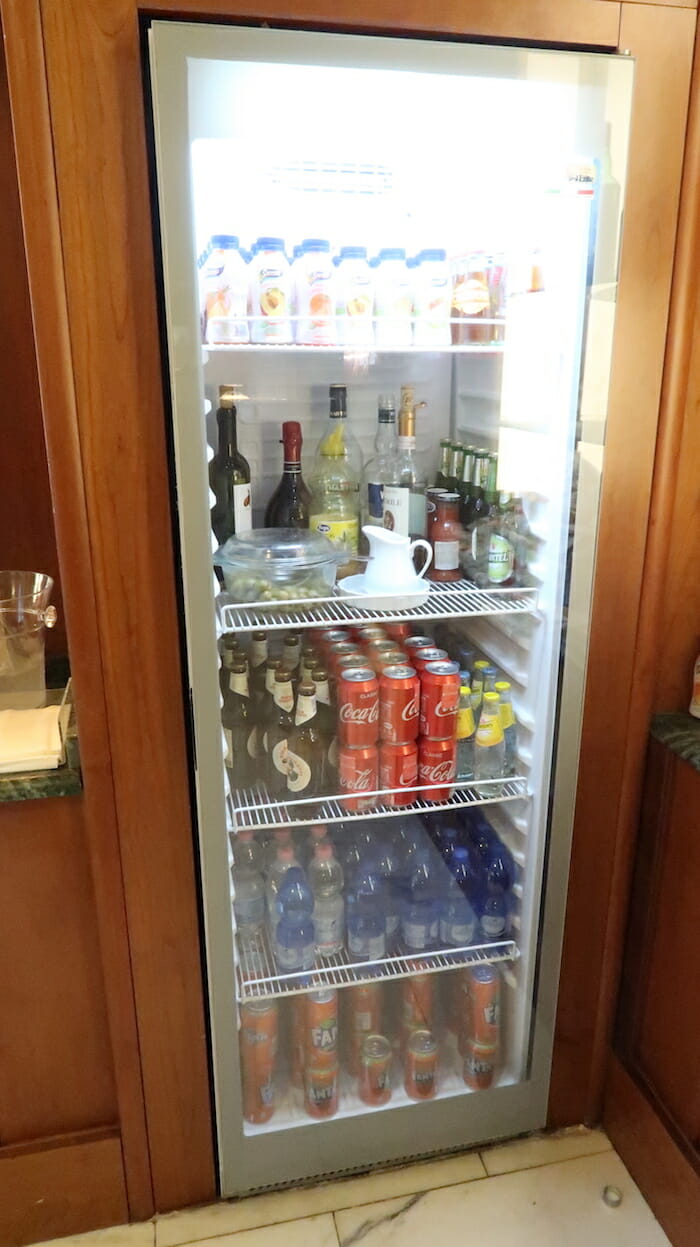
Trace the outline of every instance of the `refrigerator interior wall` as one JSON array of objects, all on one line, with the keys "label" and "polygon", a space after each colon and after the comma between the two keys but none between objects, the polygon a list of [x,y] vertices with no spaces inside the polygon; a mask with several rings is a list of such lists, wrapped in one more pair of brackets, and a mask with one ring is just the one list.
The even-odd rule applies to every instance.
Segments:
[{"label": "refrigerator interior wall", "polygon": [[[198,761],[196,780],[202,848],[217,1112],[224,1194],[405,1154],[409,1111],[421,1141],[412,1154],[538,1127],[544,1117],[556,982],[539,983],[537,1011],[531,1010],[540,937],[556,945],[562,928],[539,930],[559,652],[589,228],[576,196],[547,210],[542,199],[560,180],[569,159],[595,158],[607,189],[605,246],[597,252],[595,279],[613,284],[629,111],[630,67],[612,58],[454,44],[158,23],[151,29],[155,124],[189,655]],[[489,817],[517,861],[515,933],[521,955],[505,973],[506,1064],[498,1087],[485,1094],[468,1093],[463,1083],[444,1083],[439,1103],[405,1107],[400,1093],[374,1120],[370,1139],[361,1122],[367,1108],[346,1096],[339,1123],[308,1124],[294,1107],[261,1127],[243,1126],[233,989],[229,838],[241,823],[227,790],[216,705],[216,646],[205,457],[215,441],[213,411],[198,425],[192,417],[205,394],[214,409],[219,384],[239,384],[239,441],[253,468],[256,525],[280,471],[279,429],[284,418],[302,421],[307,463],[321,429],[328,383],[348,384],[350,417],[366,457],[374,437],[377,395],[411,380],[428,406],[418,413],[418,440],[433,479],[438,438],[449,433],[499,451],[502,487],[526,494],[537,553],[530,568],[539,593],[536,613],[463,620],[461,631],[511,679],[519,725],[519,755],[532,797],[487,806]],[[506,251],[516,267],[538,246],[545,253],[545,293],[509,301],[506,349],[346,353],[328,348],[202,348],[198,341],[196,260],[212,233],[236,233],[247,246],[263,233],[282,236],[288,249],[305,237],[328,237],[333,249],[349,243],[381,248]],[[552,833],[566,843],[570,808]],[[284,1127],[298,1123],[292,1151]],[[576,732],[566,746],[575,759]]]}]

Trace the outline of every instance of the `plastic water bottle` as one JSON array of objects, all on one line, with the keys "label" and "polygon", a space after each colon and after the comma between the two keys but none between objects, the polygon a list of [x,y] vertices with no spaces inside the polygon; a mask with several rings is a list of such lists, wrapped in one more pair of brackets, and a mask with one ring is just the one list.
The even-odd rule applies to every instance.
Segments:
[{"label": "plastic water bottle", "polygon": [[343,896],[343,871],[335,856],[332,844],[326,839],[316,844],[313,857],[309,865],[308,875],[309,885],[313,894],[313,914],[316,954],[323,959],[338,955],[344,949],[345,919],[345,908]]},{"label": "plastic water bottle", "polygon": [[[505,765],[505,747],[500,715],[498,694],[494,692],[484,692],[481,713],[475,737],[474,762],[474,778],[478,781],[493,781],[504,777]],[[489,792],[496,795],[503,787],[492,782],[489,787]]]},{"label": "plastic water bottle", "polygon": [[287,828],[276,830],[267,845],[264,856],[264,864],[263,868],[265,873],[269,873],[270,869],[276,861],[278,850],[283,847],[290,847],[294,848],[291,830]]},{"label": "plastic water bottle", "polygon": [[375,961],[381,959],[386,955],[387,943],[383,884],[375,862],[370,862],[358,867],[348,896],[347,915],[347,946],[351,962]]},{"label": "plastic water bottle", "polygon": [[517,760],[517,728],[512,703],[511,684],[506,681],[496,681],[495,690],[498,694],[500,699],[500,713],[504,739],[505,753],[505,774],[509,776],[516,775],[518,767]]},{"label": "plastic water bottle", "polygon": [[450,882],[446,894],[441,903],[440,909],[439,930],[440,945],[445,948],[464,948],[474,943],[478,928],[478,921],[472,905],[463,892],[457,880],[453,878]]},{"label": "plastic water bottle", "polygon": [[299,851],[297,855],[302,864],[307,870],[314,857],[316,847],[320,844],[326,842],[330,843],[327,827],[323,824],[315,824],[310,827],[303,843],[303,848]]},{"label": "plastic water bottle", "polygon": [[276,906],[277,899],[286,873],[292,868],[300,868],[291,844],[283,844],[278,848],[276,856],[268,871],[266,886],[267,909],[268,921],[272,929],[278,918],[278,912]]},{"label": "plastic water bottle", "polygon": [[453,877],[461,892],[473,907],[477,904],[483,885],[483,871],[478,857],[470,847],[465,845],[458,845],[454,851],[451,865]]},{"label": "plastic water bottle", "polygon": [[487,856],[485,874],[486,890],[492,894],[499,893],[508,893],[513,885],[515,870],[512,856],[501,840],[497,838]]},{"label": "plastic water bottle", "polygon": [[233,908],[238,935],[242,943],[250,945],[261,933],[265,918],[265,886],[260,868],[261,854],[258,846],[253,838],[252,831],[240,833],[234,845],[232,874],[234,890]]},{"label": "plastic water bottle", "polygon": [[400,936],[401,912],[401,882],[399,876],[398,857],[390,839],[380,839],[376,860],[377,869],[383,882],[387,949],[389,953],[397,952]]},{"label": "plastic water bottle", "polygon": [[264,867],[264,859],[262,850],[255,838],[253,831],[249,829],[245,829],[237,833],[233,846],[234,868],[236,872],[242,870],[249,869],[262,874]]},{"label": "plastic water bottle", "polygon": [[508,939],[509,917],[509,905],[507,896],[503,891],[486,894],[483,899],[480,915],[480,925],[482,938],[485,943],[502,941]]},{"label": "plastic water bottle", "polygon": [[422,953],[438,946],[441,882],[432,854],[429,849],[422,849],[414,855],[413,868],[410,881],[410,895],[403,908],[401,932],[403,949],[407,953]]},{"label": "plastic water bottle", "polygon": [[275,957],[279,968],[288,972],[311,969],[315,961],[315,931],[312,916],[314,905],[313,894],[300,867],[294,864],[287,869],[276,897],[276,920],[274,924],[273,945]]}]

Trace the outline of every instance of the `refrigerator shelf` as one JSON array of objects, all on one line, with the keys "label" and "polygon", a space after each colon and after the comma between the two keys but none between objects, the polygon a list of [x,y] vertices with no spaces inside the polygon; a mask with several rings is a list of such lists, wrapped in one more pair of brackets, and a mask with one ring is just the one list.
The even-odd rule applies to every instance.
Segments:
[{"label": "refrigerator shelf", "polygon": [[502,615],[535,612],[537,605],[537,590],[532,588],[480,590],[466,579],[447,585],[430,585],[430,590],[424,601],[411,608],[381,608],[362,605],[364,597],[337,596],[297,602],[241,603],[233,602],[225,592],[217,597],[217,607],[223,632],[257,629],[277,630],[324,625],[334,626],[350,623],[394,622],[408,619],[425,620]]},{"label": "refrigerator shelf", "polygon": [[418,973],[437,973],[469,966],[515,961],[520,955],[514,939],[456,949],[444,949],[416,955],[399,955],[385,958],[377,962],[352,962],[346,951],[317,964],[312,971],[284,973],[278,971],[266,931],[253,946],[244,947],[237,937],[238,961],[236,969],[237,981],[237,998],[240,1003],[267,998],[280,998],[326,987],[341,988],[355,984],[410,977]]},{"label": "refrigerator shelf", "polygon": [[382,804],[381,797],[389,794],[391,790],[380,790],[365,795],[378,797],[376,805],[360,810],[347,810],[342,803],[347,798],[342,795],[330,796],[322,800],[318,798],[292,801],[271,801],[266,789],[261,785],[234,791],[230,798],[231,827],[237,830],[250,829],[262,829],[313,823],[334,823],[376,817],[399,817],[415,813],[430,813],[442,810],[521,799],[529,795],[527,779],[521,775],[507,779],[482,781],[456,789],[444,800],[428,800],[422,794],[429,786],[418,787],[410,790],[416,793],[415,800],[398,808]]},{"label": "refrigerator shelf", "polygon": [[318,345],[265,343],[261,344],[242,343],[228,344],[207,344],[205,348],[208,355],[245,352],[271,354],[289,354],[301,356],[330,355],[346,357],[375,357],[389,355],[449,355],[458,354],[483,355],[504,354],[504,341],[491,343],[472,343],[461,345],[434,345],[380,346],[370,344],[364,345]]}]

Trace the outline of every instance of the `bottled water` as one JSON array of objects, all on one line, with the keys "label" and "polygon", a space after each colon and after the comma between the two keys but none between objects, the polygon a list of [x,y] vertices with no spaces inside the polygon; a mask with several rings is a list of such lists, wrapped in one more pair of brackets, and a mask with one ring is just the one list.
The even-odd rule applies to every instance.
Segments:
[{"label": "bottled water", "polygon": [[[474,762],[474,776],[477,781],[492,781],[503,777],[505,769],[505,747],[500,715],[498,694],[494,692],[484,692],[481,713],[475,737]],[[492,784],[489,790],[492,794],[500,792],[502,786]]]},{"label": "bottled water", "polygon": [[475,721],[472,704],[471,689],[468,685],[462,684],[460,691],[460,697],[457,715],[456,735],[457,739],[457,780],[463,782],[471,782],[474,778]]},{"label": "bottled water", "polygon": [[252,830],[247,829],[239,832],[236,836],[233,847],[234,867],[235,873],[248,869],[261,874],[263,870],[263,853],[255,838]]},{"label": "bottled water", "polygon": [[272,929],[278,917],[278,912],[276,906],[277,898],[286,874],[292,868],[299,868],[299,863],[295,855],[293,848],[291,844],[281,845],[278,849],[275,859],[269,869],[267,877],[266,888],[267,909],[268,921]]},{"label": "bottled water", "polygon": [[377,869],[383,883],[384,904],[387,950],[391,953],[397,952],[400,934],[401,912],[401,882],[399,876],[398,858],[392,843],[388,838],[380,839],[376,861]]},{"label": "bottled water", "polygon": [[313,894],[313,914],[316,954],[322,958],[334,957],[344,949],[345,908],[343,894],[343,871],[335,856],[332,845],[327,839],[316,844],[313,858],[310,863],[308,873],[309,885]]},{"label": "bottled water", "polygon": [[439,904],[441,889],[441,881],[431,849],[418,850],[414,855],[413,866],[410,881],[410,893],[402,914],[402,945],[406,953],[418,953],[427,951],[437,946],[439,934]]},{"label": "bottled water", "polygon": [[288,972],[311,969],[315,961],[315,931],[313,919],[314,897],[302,871],[298,864],[289,866],[285,873],[276,897],[276,920],[273,927],[273,949],[279,969]]},{"label": "bottled water", "polygon": [[480,919],[481,935],[485,943],[497,942],[508,938],[509,915],[508,900],[504,892],[501,891],[485,895],[482,904]]},{"label": "bottled water", "polygon": [[265,917],[265,888],[263,878],[258,867],[260,856],[258,847],[252,839],[252,831],[245,840],[243,832],[234,846],[234,863],[232,869],[232,875],[234,891],[233,906],[237,932],[242,943],[250,945],[253,940],[261,934]]},{"label": "bottled water", "polygon": [[285,847],[294,847],[290,828],[285,828],[276,830],[266,847],[264,858],[264,872],[269,873],[270,869],[276,861],[278,849]]},{"label": "bottled water", "polygon": [[495,690],[498,694],[500,699],[500,705],[501,725],[503,730],[505,753],[505,774],[509,776],[517,774],[517,728],[512,704],[511,685],[506,681],[496,681]]},{"label": "bottled water", "polygon": [[309,828],[302,850],[298,854],[299,859],[307,870],[314,857],[316,847],[320,844],[326,842],[330,843],[328,835],[328,830],[326,826],[322,824],[316,824]]},{"label": "bottled water", "polygon": [[347,913],[347,945],[350,958],[354,962],[379,960],[386,955],[387,944],[383,886],[375,861],[358,867],[348,896]]},{"label": "bottled water", "polygon": [[460,948],[467,947],[475,942],[478,923],[473,907],[462,891],[458,882],[454,878],[450,881],[446,894],[441,903],[440,909],[439,932],[440,946],[447,948],[451,947]]},{"label": "bottled water", "polygon": [[454,879],[462,894],[474,907],[482,890],[482,871],[481,864],[476,856],[467,845],[459,845],[454,850],[451,867]]}]

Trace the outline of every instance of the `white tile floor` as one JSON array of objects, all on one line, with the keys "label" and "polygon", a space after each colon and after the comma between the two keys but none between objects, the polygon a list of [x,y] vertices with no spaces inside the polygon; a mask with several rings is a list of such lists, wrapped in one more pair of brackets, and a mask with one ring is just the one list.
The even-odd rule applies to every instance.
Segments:
[{"label": "white tile floor", "polygon": [[[123,1226],[55,1241],[61,1247],[174,1247],[202,1243],[209,1247],[352,1247],[361,1242],[364,1247],[485,1247],[645,1247],[670,1247],[669,1242],[603,1132],[577,1128],[554,1135],[535,1136],[475,1152],[313,1187],[257,1196],[169,1214],[139,1225]],[[617,1187],[623,1199],[617,1208],[602,1200],[607,1186]]]}]

